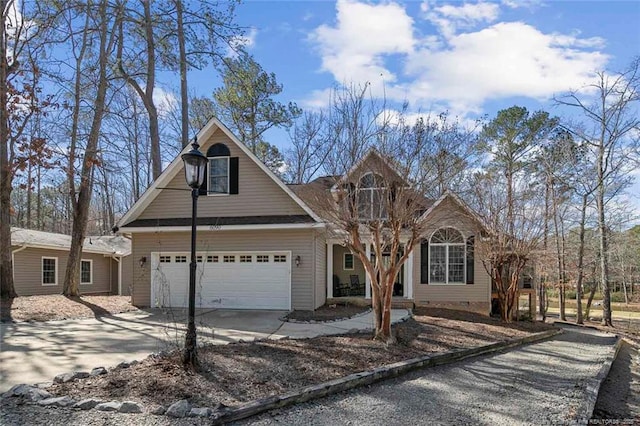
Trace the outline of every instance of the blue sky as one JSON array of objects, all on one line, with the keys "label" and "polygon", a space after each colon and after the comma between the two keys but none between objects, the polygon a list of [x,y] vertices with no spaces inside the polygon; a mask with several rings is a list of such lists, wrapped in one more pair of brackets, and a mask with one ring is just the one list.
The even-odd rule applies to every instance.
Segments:
[{"label": "blue sky", "polygon": [[[280,100],[295,101],[304,108],[317,108],[326,104],[328,91],[336,83],[369,81],[375,94],[385,92],[389,101],[409,101],[411,111],[449,111],[462,117],[492,116],[500,109],[516,104],[551,110],[550,100],[554,94],[579,86],[590,78],[594,70],[606,69],[622,70],[640,50],[640,1],[553,1],[549,2],[506,0],[501,2],[436,2],[432,1],[388,2],[347,1],[247,1],[237,7],[237,22],[247,28],[247,48],[268,72],[274,72],[284,87]],[[212,69],[192,73],[190,85],[198,94],[208,95],[221,83]]]},{"label": "blue sky", "polygon": [[[332,1],[262,1],[254,0],[238,5],[237,22],[247,28],[247,49],[267,71],[274,72],[285,88],[278,100],[296,102],[306,110],[326,106],[330,87],[345,82],[370,82],[374,95],[384,93],[393,106],[407,100],[411,112],[441,112],[447,110],[463,119],[472,119],[485,115],[492,118],[498,110],[517,104],[525,106],[531,110],[544,109],[559,115],[565,113],[553,107],[552,96],[588,82],[596,70],[623,70],[640,51],[640,1],[568,1],[504,0],[500,2],[391,1],[373,2],[346,0]],[[208,95],[221,83],[215,72],[210,69],[191,73],[190,88],[200,95]],[[283,149],[288,145],[283,131],[269,134],[272,143]],[[640,199],[640,185],[636,185],[635,197]]]}]

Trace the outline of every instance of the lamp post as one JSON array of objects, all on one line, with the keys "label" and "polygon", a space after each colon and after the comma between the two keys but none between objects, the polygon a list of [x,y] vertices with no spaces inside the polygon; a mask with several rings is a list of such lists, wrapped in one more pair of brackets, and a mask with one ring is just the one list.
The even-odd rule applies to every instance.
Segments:
[{"label": "lamp post", "polygon": [[191,260],[190,265],[188,318],[187,331],[185,341],[185,347],[183,355],[183,363],[193,367],[197,366],[196,345],[195,310],[195,281],[197,264],[196,263],[196,233],[197,201],[199,193],[199,189],[203,182],[207,158],[198,150],[199,146],[196,138],[192,144],[192,149],[181,156],[184,163],[185,177],[187,184],[191,189],[192,201],[191,238]]}]

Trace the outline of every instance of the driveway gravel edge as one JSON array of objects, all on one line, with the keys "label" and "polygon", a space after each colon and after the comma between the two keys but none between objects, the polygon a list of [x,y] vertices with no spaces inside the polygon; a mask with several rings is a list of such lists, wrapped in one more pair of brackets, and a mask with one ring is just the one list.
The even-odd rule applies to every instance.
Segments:
[{"label": "driveway gravel edge", "polygon": [[623,339],[618,336],[614,349],[611,354],[609,354],[595,377],[588,380],[585,387],[585,397],[576,412],[576,425],[588,425],[594,411],[601,385],[607,377],[611,367],[619,352]]},{"label": "driveway gravel edge", "polygon": [[[523,345],[548,339],[562,333],[562,329],[555,329],[533,334],[522,338],[515,338],[500,342],[473,348],[453,350],[445,353],[425,356],[378,367],[371,370],[352,374],[344,377],[313,385],[279,395],[251,401],[234,408],[226,408],[222,411],[213,414],[211,418],[213,424],[222,424],[232,421],[240,420],[267,411],[309,401],[358,387],[368,385],[404,374],[413,370],[456,362],[468,358],[488,354]],[[595,393],[596,398],[599,387],[606,376],[611,364],[609,363],[603,378],[599,380]],[[590,406],[591,414],[595,405],[595,398]],[[598,375],[600,378],[601,370]]]}]

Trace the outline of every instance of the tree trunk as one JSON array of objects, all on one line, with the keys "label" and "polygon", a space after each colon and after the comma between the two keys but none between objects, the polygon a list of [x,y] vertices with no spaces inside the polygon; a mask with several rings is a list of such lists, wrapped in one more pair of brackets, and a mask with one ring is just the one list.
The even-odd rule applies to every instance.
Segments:
[{"label": "tree trunk", "polygon": [[[602,325],[613,327],[612,321],[609,274],[608,251],[608,240],[604,206],[605,189],[602,181],[599,185],[597,199],[598,220],[600,259],[601,287],[603,295],[603,310]],[[598,171],[601,172],[601,166]]]},{"label": "tree trunk", "polygon": [[[105,111],[106,95],[108,84],[107,70],[108,66],[108,56],[111,49],[115,27],[120,17],[118,16],[109,37],[108,25],[107,0],[103,0],[100,5],[99,14],[100,21],[99,30],[99,71],[96,98],[93,108],[94,114],[86,145],[82,168],[77,201],[74,205],[73,224],[71,243],[64,283],[63,293],[68,296],[79,296],[80,265],[82,253],[82,247],[85,236],[93,187],[92,174],[96,162],[98,142],[100,135],[102,120]],[[89,6],[86,13],[91,13]]]},{"label": "tree trunk", "polygon": [[177,34],[179,50],[181,99],[181,142],[183,148],[187,146],[189,142],[189,124],[188,101],[187,70],[186,44],[183,23],[183,17],[182,0],[175,0],[176,8],[177,30]]},{"label": "tree trunk", "polygon": [[579,235],[578,260],[577,268],[576,297],[577,308],[576,323],[579,324],[583,324],[582,302],[583,288],[584,266],[585,231],[587,200],[587,195],[583,195],[582,199]]},{"label": "tree trunk", "polygon": [[150,150],[153,180],[157,179],[160,175],[162,171],[162,162],[161,158],[158,113],[153,97],[153,93],[155,88],[155,68],[156,64],[155,57],[155,43],[153,23],[151,8],[152,1],[142,1],[144,16],[144,26],[146,46],[146,80],[145,89],[143,90],[136,80],[128,74],[123,65],[122,60],[122,54],[124,39],[122,24],[119,27],[119,40],[117,56],[118,58],[118,68],[120,73],[128,84],[136,91],[143,103],[147,112],[149,123]]},{"label": "tree trunk", "polygon": [[597,290],[597,285],[594,284],[590,289],[590,291],[585,310],[585,318],[588,320],[590,316],[590,308],[591,308],[594,297]]},{"label": "tree trunk", "polygon": [[12,166],[9,156],[9,128],[8,119],[9,112],[7,108],[8,96],[7,82],[9,73],[7,59],[6,41],[7,5],[7,0],[1,0],[0,4],[2,8],[0,12],[0,24],[2,28],[0,32],[0,295],[3,299],[16,297],[13,279],[13,270],[11,250],[11,198],[13,177]]}]

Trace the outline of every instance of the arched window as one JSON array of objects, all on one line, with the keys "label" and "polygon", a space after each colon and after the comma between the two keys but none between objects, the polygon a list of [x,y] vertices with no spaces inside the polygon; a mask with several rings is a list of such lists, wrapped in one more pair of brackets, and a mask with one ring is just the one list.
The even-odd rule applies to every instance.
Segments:
[{"label": "arched window", "polygon": [[431,237],[429,244],[429,283],[440,283],[447,284],[452,283],[461,284],[465,284],[466,248],[466,244],[463,236],[458,230],[448,227],[437,230]]},{"label": "arched window", "polygon": [[387,219],[386,198],[385,196],[386,192],[384,181],[381,176],[371,173],[367,173],[360,178],[357,188],[357,197],[358,217],[363,220]]}]

